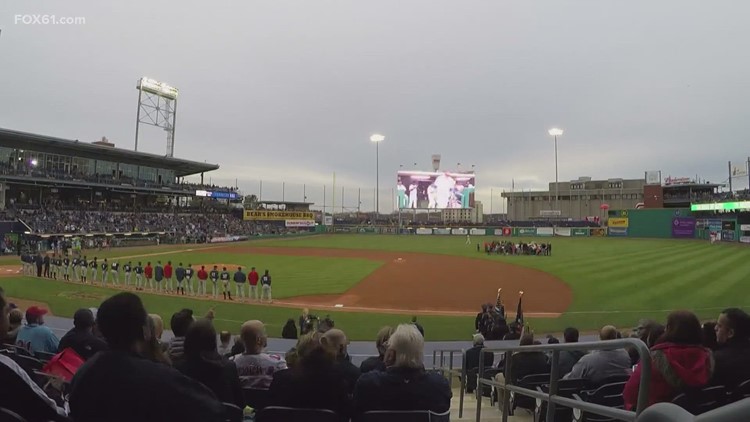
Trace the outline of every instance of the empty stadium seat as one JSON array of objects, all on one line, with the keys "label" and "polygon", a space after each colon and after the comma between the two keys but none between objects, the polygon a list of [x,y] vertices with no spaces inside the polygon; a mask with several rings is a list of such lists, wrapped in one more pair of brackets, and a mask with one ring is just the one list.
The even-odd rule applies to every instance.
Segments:
[{"label": "empty stadium seat", "polygon": [[[550,374],[533,374],[522,377],[517,383],[518,386],[532,390],[535,390],[539,387],[545,384],[548,384],[550,379]],[[526,409],[532,412],[534,411],[536,402],[534,398],[511,392],[511,404],[510,411],[512,415],[516,408]]]},{"label": "empty stadium seat", "polygon": [[267,403],[268,399],[268,389],[252,388],[242,388],[243,392],[244,400],[246,405],[256,410],[256,411],[264,408]]},{"label": "empty stadium seat", "polygon": [[340,422],[341,417],[331,410],[323,409],[309,409],[274,406],[268,406],[259,412],[256,418],[256,422]]},{"label": "empty stadium seat", "polygon": [[[624,403],[623,392],[626,382],[624,382],[606,384],[594,390],[582,391],[581,394],[574,395],[574,398],[584,401],[619,409],[624,409]],[[614,421],[614,419],[609,418],[585,412],[581,412],[576,408],[573,413],[573,418],[575,421],[592,422],[607,422]]]},{"label": "empty stadium seat", "polygon": [[244,418],[244,414],[243,409],[231,403],[222,403],[224,407],[225,415],[225,422],[242,422]]},{"label": "empty stadium seat", "polygon": [[12,411],[8,409],[0,407],[0,422],[28,422],[24,418]]},{"label": "empty stadium seat", "polygon": [[[583,379],[562,379],[558,381],[558,390],[557,395],[568,398],[573,398],[575,394],[578,394],[586,388],[587,381]],[[573,418],[573,410],[556,404],[553,422],[570,422]],[[535,412],[535,421],[541,422],[546,420],[546,416],[548,403],[537,398]],[[538,387],[538,391],[549,394],[549,385],[545,384]]]},{"label": "empty stadium seat", "polygon": [[722,406],[728,403],[728,394],[727,389],[723,386],[711,386],[698,389],[690,390],[676,396],[671,402],[675,404],[695,415],[699,415]]}]

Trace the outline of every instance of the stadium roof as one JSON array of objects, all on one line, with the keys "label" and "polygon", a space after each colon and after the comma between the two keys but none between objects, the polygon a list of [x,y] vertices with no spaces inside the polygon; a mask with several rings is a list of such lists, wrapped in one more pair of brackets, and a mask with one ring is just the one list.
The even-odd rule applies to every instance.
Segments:
[{"label": "stadium roof", "polygon": [[173,158],[155,154],[140,152],[114,147],[97,145],[77,140],[70,140],[48,136],[0,128],[0,147],[21,149],[93,159],[97,159],[129,164],[172,170],[179,177],[201,173],[218,169],[219,165]]}]

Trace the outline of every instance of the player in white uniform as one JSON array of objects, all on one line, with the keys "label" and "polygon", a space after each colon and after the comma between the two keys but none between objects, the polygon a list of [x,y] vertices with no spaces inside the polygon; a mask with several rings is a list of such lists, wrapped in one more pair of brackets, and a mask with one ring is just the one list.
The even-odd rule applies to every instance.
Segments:
[{"label": "player in white uniform", "polygon": [[470,235],[471,234],[467,233],[466,238],[466,243],[464,244],[469,245],[471,244],[471,242]]},{"label": "player in white uniform", "polygon": [[412,209],[418,208],[417,207],[417,200],[418,184],[414,183],[412,183],[409,187],[409,203],[408,207]]},{"label": "player in white uniform", "polygon": [[454,179],[448,175],[447,171],[436,178],[434,184],[436,188],[436,196],[437,208],[448,208],[450,199],[452,195],[452,190],[456,183]]}]

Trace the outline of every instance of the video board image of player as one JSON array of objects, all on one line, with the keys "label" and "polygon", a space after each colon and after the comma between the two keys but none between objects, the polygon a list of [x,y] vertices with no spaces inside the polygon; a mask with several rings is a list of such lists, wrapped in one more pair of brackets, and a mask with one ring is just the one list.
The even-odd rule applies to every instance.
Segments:
[{"label": "video board image of player", "polygon": [[398,171],[397,180],[398,208],[403,209],[426,209],[469,208],[474,207],[475,175],[471,173],[435,172],[417,171]]}]

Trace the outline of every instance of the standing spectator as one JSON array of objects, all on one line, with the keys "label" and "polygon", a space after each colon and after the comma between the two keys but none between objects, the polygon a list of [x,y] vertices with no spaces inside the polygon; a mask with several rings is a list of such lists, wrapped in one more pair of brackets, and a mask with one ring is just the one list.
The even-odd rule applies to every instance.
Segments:
[{"label": "standing spectator", "polygon": [[248,274],[249,289],[248,298],[253,299],[260,301],[260,295],[258,291],[257,287],[259,280],[259,275],[253,266]]},{"label": "standing spectator", "polygon": [[259,301],[262,302],[267,295],[269,303],[273,303],[272,296],[271,281],[271,277],[268,270],[266,270],[260,281],[262,286],[262,292]]},{"label": "standing spectator", "polygon": [[[702,347],[701,325],[697,317],[689,311],[675,311],[668,315],[665,333],[659,343],[651,348],[651,384],[649,388],[649,405],[661,402],[670,401],[677,393],[685,388],[691,387],[695,388],[705,386],[713,375],[713,366],[711,352]],[[635,407],[640,383],[641,364],[638,364],[626,385],[623,393],[626,409],[630,410]]]},{"label": "standing spectator", "polygon": [[[616,376],[628,376],[631,372],[631,364],[630,357],[624,349],[614,349],[612,350],[598,350],[581,357],[579,361],[574,365],[572,370],[563,378],[568,379],[585,379],[589,385],[594,388],[600,386],[608,378]],[[605,341],[613,340],[617,339],[618,332],[615,327],[609,325],[602,328],[600,332],[600,340]]]},{"label": "standing spectator", "polygon": [[324,333],[320,338],[321,344],[332,352],[335,356],[336,362],[335,366],[345,377],[348,383],[350,393],[353,393],[355,385],[361,374],[359,368],[352,364],[349,356],[347,352],[348,340],[344,332],[339,329],[332,328]]},{"label": "standing spectator", "polygon": [[[585,355],[585,352],[577,350],[573,351],[564,350],[559,352],[559,374],[563,376],[569,373],[577,362]],[[565,329],[563,334],[565,343],[577,343],[579,340],[579,332],[577,328],[569,327]]]},{"label": "standing spectator", "polygon": [[730,308],[723,311],[719,316],[716,326],[717,349],[714,354],[715,364],[715,371],[713,379],[713,384],[724,385],[730,388],[750,379],[750,316],[742,310],[737,308]]},{"label": "standing spectator", "polygon": [[51,353],[52,354],[57,353],[59,342],[58,338],[54,335],[51,329],[43,325],[45,321],[43,317],[48,311],[42,307],[32,306],[26,310],[26,317],[27,325],[21,328],[18,333],[16,343],[20,347],[27,350],[33,354],[37,352]]},{"label": "standing spectator", "polygon": [[184,359],[184,344],[187,331],[194,321],[193,316],[193,311],[189,309],[184,309],[173,314],[170,321],[170,325],[173,332],[174,336],[170,341],[167,350],[167,354],[170,359],[175,365]]},{"label": "standing spectator", "polygon": [[172,368],[143,359],[138,354],[148,340],[143,334],[148,332],[147,314],[139,297],[131,293],[120,293],[104,301],[98,309],[97,323],[111,350],[99,353],[83,365],[72,379],[69,403],[73,420],[104,421],[164,421],[168,420],[191,421],[210,421],[221,422],[225,420],[223,407],[214,394],[200,383],[184,376]]},{"label": "standing spectator", "polygon": [[68,348],[72,348],[82,359],[87,360],[99,352],[108,349],[105,342],[93,334],[93,330],[95,323],[94,313],[89,309],[83,308],[75,312],[73,320],[74,327],[63,336],[59,343],[58,353]]},{"label": "standing spectator", "polygon": [[244,285],[246,281],[246,274],[243,272],[241,267],[238,267],[237,271],[234,273],[233,278],[235,283],[236,291],[236,296],[241,302],[244,298]]},{"label": "standing spectator", "polygon": [[235,362],[242,386],[246,388],[269,388],[273,375],[275,372],[287,369],[286,362],[277,355],[270,355],[262,352],[267,346],[267,339],[265,327],[261,321],[253,320],[244,323],[241,328],[241,339],[245,349],[243,353],[233,356],[232,360]]},{"label": "standing spectator", "polygon": [[[0,380],[2,380],[2,389],[0,395],[0,406],[15,412],[28,421],[57,421],[64,420],[66,413],[64,409],[58,407],[30,377],[25,370],[5,354],[0,353]],[[0,288],[0,333],[9,332],[9,318],[10,308],[3,292]]]},{"label": "standing spectator", "polygon": [[369,357],[362,362],[360,366],[360,372],[363,374],[374,370],[383,371],[387,370],[384,362],[388,339],[389,339],[393,332],[393,328],[389,326],[386,326],[381,328],[377,334],[375,343],[378,356],[373,356]]},{"label": "standing spectator", "polygon": [[387,372],[372,371],[362,375],[357,384],[354,394],[355,414],[376,410],[428,410],[439,413],[449,411],[452,394],[448,381],[440,374],[425,371],[423,364],[424,346],[424,338],[412,324],[400,324],[389,339],[385,359]]},{"label": "standing spectator", "polygon": [[8,316],[9,320],[9,328],[6,336],[3,341],[3,343],[8,344],[16,344],[17,335],[23,325],[23,313],[19,308],[15,308],[10,311]]},{"label": "standing spectator", "polygon": [[208,387],[217,397],[220,401],[234,404],[242,409],[245,405],[242,391],[239,380],[237,369],[234,363],[223,358],[217,351],[216,332],[210,320],[202,319],[191,324],[187,331],[184,341],[184,360],[175,363],[175,368],[184,374]]}]

